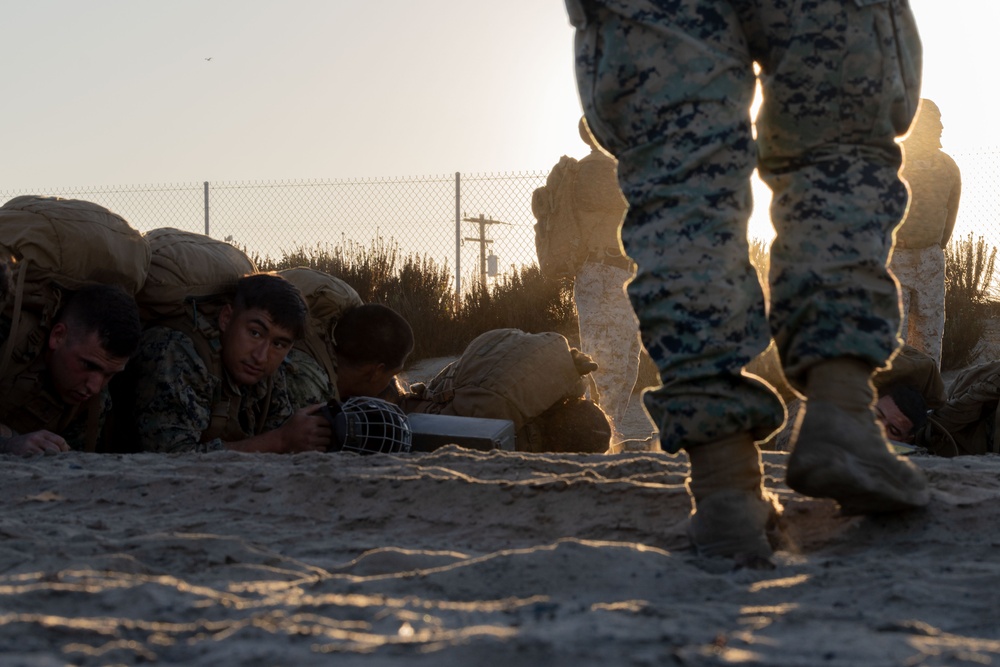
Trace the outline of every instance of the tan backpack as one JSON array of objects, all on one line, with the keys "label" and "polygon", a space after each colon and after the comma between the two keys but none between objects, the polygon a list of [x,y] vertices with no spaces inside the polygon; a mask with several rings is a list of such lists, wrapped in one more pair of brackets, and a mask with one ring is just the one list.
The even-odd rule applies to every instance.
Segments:
[{"label": "tan backpack", "polygon": [[575,158],[563,156],[547,177],[546,185],[535,190],[532,196],[532,211],[537,221],[534,226],[536,251],[541,273],[546,276],[556,278],[573,278],[586,260],[588,253],[588,237],[580,227],[575,200],[575,189],[580,166]]},{"label": "tan backpack", "polygon": [[[144,283],[151,257],[149,245],[138,231],[120,216],[93,202],[25,194],[10,200],[0,207],[0,253],[12,260],[11,293],[4,303],[3,314],[9,323],[0,358],[0,388],[10,412],[29,411],[28,401],[33,399],[35,421],[46,421],[64,409],[61,405],[38,405],[33,388],[44,379],[22,374],[44,351],[53,320],[68,293],[85,286],[97,284],[114,284],[134,295]],[[88,450],[94,446],[97,435],[88,427]]]},{"label": "tan backpack", "polygon": [[6,377],[14,364],[35,358],[66,292],[96,284],[116,284],[134,295],[143,284],[150,262],[150,248],[141,235],[120,216],[92,202],[33,195],[25,195],[10,200],[0,208],[0,253],[12,260],[11,289],[3,311],[11,323],[0,361],[0,377]]},{"label": "tan backpack", "polygon": [[352,287],[342,280],[325,272],[306,267],[297,267],[277,272],[297,287],[304,297],[309,310],[309,321],[304,339],[296,343],[295,347],[308,354],[324,368],[331,383],[331,396],[335,394],[337,368],[334,348],[335,344],[334,331],[337,321],[349,309],[363,304],[363,300]]},{"label": "tan backpack", "polygon": [[231,298],[241,277],[258,271],[255,264],[245,253],[228,243],[197,233],[171,228],[159,228],[146,233],[145,237],[153,255],[145,283],[136,297],[144,323],[149,325],[175,319],[179,316],[194,319],[195,313],[208,307],[216,311]]},{"label": "tan backpack", "polygon": [[471,342],[460,358],[444,368],[426,385],[414,385],[411,389],[422,399],[438,404],[425,411],[465,416],[512,420],[518,430],[563,398],[583,396],[585,389],[584,376],[597,367],[590,358],[571,348],[566,338],[555,332],[530,334],[516,329],[497,329],[482,334]]}]

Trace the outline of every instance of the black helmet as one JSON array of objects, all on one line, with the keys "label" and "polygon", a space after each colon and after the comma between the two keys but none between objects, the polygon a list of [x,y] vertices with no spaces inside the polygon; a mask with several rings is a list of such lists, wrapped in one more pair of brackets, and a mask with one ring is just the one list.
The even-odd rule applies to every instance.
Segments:
[{"label": "black helmet", "polygon": [[412,433],[406,415],[398,406],[380,399],[368,397],[353,397],[341,403],[331,400],[322,413],[332,422],[334,434],[329,451],[342,451],[360,453],[407,453],[411,451]]}]

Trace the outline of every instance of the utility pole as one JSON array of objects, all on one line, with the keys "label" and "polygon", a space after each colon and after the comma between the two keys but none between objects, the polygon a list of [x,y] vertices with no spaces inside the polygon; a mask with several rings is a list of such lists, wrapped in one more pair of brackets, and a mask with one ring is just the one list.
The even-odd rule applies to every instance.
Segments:
[{"label": "utility pole", "polygon": [[479,227],[479,237],[466,237],[462,240],[480,243],[480,250],[481,284],[485,287],[487,283],[487,265],[486,246],[493,243],[493,239],[486,239],[486,229],[487,225],[500,224],[511,224],[502,221],[485,218],[484,214],[480,214],[478,218],[472,218],[466,217],[462,218],[462,221],[476,223]]}]

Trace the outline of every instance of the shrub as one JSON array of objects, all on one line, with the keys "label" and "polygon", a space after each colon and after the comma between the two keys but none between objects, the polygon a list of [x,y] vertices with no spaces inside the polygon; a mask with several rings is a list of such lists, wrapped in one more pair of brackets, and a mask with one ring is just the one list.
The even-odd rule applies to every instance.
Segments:
[{"label": "shrub", "polygon": [[459,355],[474,337],[492,328],[515,327],[529,332],[558,331],[572,340],[578,339],[576,319],[571,290],[565,284],[542,276],[536,265],[526,266],[503,276],[487,287],[477,284],[462,296],[461,309],[456,309],[454,285],[449,267],[425,256],[403,255],[397,243],[379,239],[366,246],[350,242],[346,245],[302,247],[286,253],[280,258],[254,256],[253,260],[260,270],[267,271],[303,266],[323,271],[342,279],[354,288],[364,301],[384,304],[394,309],[410,322],[414,332],[415,346],[410,362],[432,357]]},{"label": "shrub", "polygon": [[996,302],[990,298],[997,248],[988,246],[982,236],[975,240],[971,232],[966,238],[951,242],[945,250],[946,264],[946,290],[945,305],[946,319],[944,329],[941,364],[942,370],[961,368],[972,363],[975,349],[985,333],[988,318],[997,310]]},{"label": "shrub", "polygon": [[[414,329],[416,344],[411,360],[458,355],[472,339],[489,329],[513,326],[529,332],[557,331],[579,346],[578,326],[572,295],[572,284],[543,276],[536,265],[524,266],[500,277],[487,287],[477,283],[462,295],[461,303],[457,305],[450,267],[425,256],[403,254],[397,244],[380,238],[365,246],[351,242],[344,246],[316,245],[287,252],[279,259],[252,257],[261,271],[306,266],[335,275],[354,287],[365,301],[387,304],[406,318]],[[964,367],[972,362],[975,348],[983,336],[988,318],[1000,312],[999,304],[990,297],[997,249],[972,236],[951,243],[946,250],[946,319],[942,356],[942,370]],[[750,259],[765,286],[769,256],[769,245],[757,239],[750,244]],[[774,353],[772,348],[756,361],[754,369],[784,391],[783,379],[775,369]],[[644,354],[640,386],[658,384],[656,369]]]}]

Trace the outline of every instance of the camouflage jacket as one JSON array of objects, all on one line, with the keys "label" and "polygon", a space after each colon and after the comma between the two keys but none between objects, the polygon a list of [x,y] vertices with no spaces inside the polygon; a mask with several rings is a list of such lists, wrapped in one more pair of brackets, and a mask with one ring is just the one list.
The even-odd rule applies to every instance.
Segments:
[{"label": "camouflage jacket", "polygon": [[339,399],[337,393],[335,379],[331,380],[319,362],[307,353],[294,347],[289,353],[282,365],[284,372],[286,384],[293,410],[299,409],[320,403],[325,403],[331,398]]},{"label": "camouflage jacket", "polygon": [[[239,386],[223,371],[223,378],[213,374],[188,335],[166,327],[152,327],[143,334],[139,350],[133,361],[137,366],[136,405],[136,421],[141,450],[167,452],[197,451],[202,452],[223,449],[225,442],[234,441],[278,428],[293,412],[285,380],[284,368],[280,367],[270,382],[262,382],[249,386]],[[231,404],[237,410],[235,419],[229,419],[221,433],[215,426],[213,418],[227,413]]]}]

